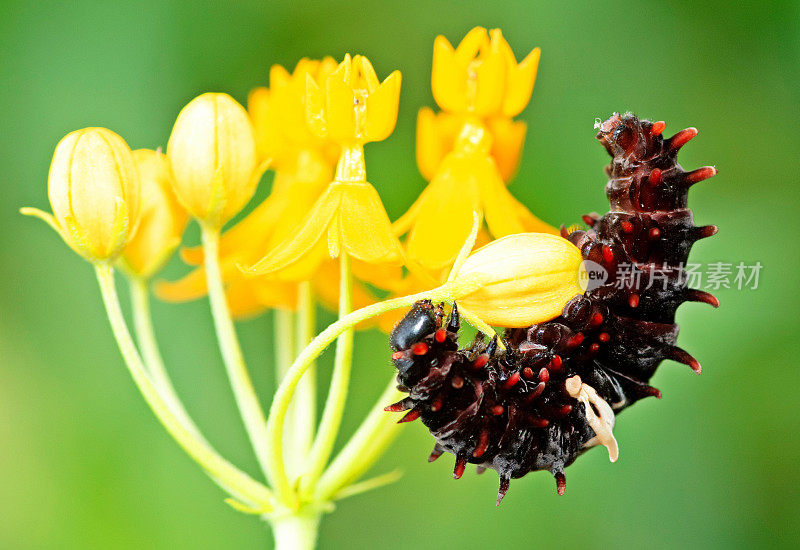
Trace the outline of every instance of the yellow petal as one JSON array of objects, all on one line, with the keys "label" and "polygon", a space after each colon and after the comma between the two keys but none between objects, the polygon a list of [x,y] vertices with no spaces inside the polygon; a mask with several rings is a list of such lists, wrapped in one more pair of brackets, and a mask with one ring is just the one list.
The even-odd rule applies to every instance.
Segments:
[{"label": "yellow petal", "polygon": [[539,48],[535,48],[529,54],[517,67],[512,54],[511,59],[514,64],[510,69],[508,73],[508,80],[506,86],[507,90],[502,109],[503,115],[507,117],[513,117],[517,115],[526,107],[530,100],[534,86],[541,52]]},{"label": "yellow petal", "polygon": [[163,266],[180,243],[183,234],[189,220],[188,214],[179,204],[172,191],[172,176],[168,161],[160,151],[141,149],[133,152],[133,157],[140,176],[141,186],[140,215],[138,231],[129,239],[123,253],[122,259],[129,270],[141,277],[148,278]]},{"label": "yellow petal", "polygon": [[354,108],[355,100],[353,89],[343,78],[341,72],[337,70],[327,78],[325,94],[326,92],[325,114],[326,118],[327,134],[331,139],[339,141],[344,140],[352,140],[356,135],[356,124]]},{"label": "yellow petal", "polygon": [[330,185],[323,195],[316,202],[312,209],[303,221],[300,229],[293,238],[288,239],[279,245],[260,261],[251,267],[242,266],[248,274],[264,274],[284,269],[299,261],[319,243],[327,233],[328,228],[338,211],[341,200],[341,190],[335,185]]},{"label": "yellow petal", "polygon": [[419,110],[417,118],[416,135],[416,158],[418,167],[425,180],[429,181],[433,178],[440,163],[444,155],[442,143],[437,132],[436,121],[436,115],[433,110],[428,107],[424,107]]},{"label": "yellow petal", "polygon": [[394,129],[397,120],[401,81],[401,75],[400,71],[394,71],[373,91],[366,97],[366,110],[367,114],[365,131],[367,140],[372,141],[380,141],[388,137]]},{"label": "yellow petal", "polygon": [[513,121],[505,118],[497,117],[489,120],[488,125],[493,138],[491,153],[496,162],[499,171],[504,181],[508,182],[516,173],[518,168],[526,134],[527,126],[524,121]]},{"label": "yellow petal", "polygon": [[434,99],[441,109],[452,112],[464,112],[467,108],[466,86],[467,84],[466,65],[458,62],[455,52],[447,39],[440,34],[434,41],[434,46],[431,79],[431,86]]},{"label": "yellow petal", "polygon": [[459,44],[456,50],[456,59],[460,64],[465,65],[475,58],[478,53],[489,42],[489,36],[486,29],[482,27],[474,27],[465,36]]},{"label": "yellow petal", "polygon": [[[195,300],[207,295],[207,287],[205,270],[202,266],[194,269],[182,278],[175,281],[159,281],[155,284],[154,289],[156,296],[165,301],[172,302],[181,302]],[[233,259],[221,262],[222,279],[227,284],[233,281],[244,278],[238,269]]]},{"label": "yellow petal", "polygon": [[305,108],[306,106],[306,122],[312,133],[319,137],[324,137],[327,135],[326,114],[326,97],[324,91],[309,74],[306,79]]},{"label": "yellow petal", "polygon": [[390,290],[394,288],[399,284],[403,277],[402,266],[383,263],[368,263],[355,259],[352,262],[352,269],[354,277],[359,280],[367,282],[378,288],[386,290]]},{"label": "yellow petal", "polygon": [[540,233],[547,233],[555,235],[560,235],[559,229],[540,219],[530,212],[531,211],[514,197],[511,196],[512,201],[516,210],[516,214],[522,225],[525,232]]},{"label": "yellow petal", "polygon": [[343,250],[356,259],[369,263],[389,263],[399,265],[402,261],[399,243],[392,232],[390,221],[377,192],[369,183],[337,183],[343,192],[340,213],[340,236]]},{"label": "yellow petal", "polygon": [[357,65],[360,70],[360,73],[364,81],[365,87],[371,95],[373,93],[380,87],[380,82],[374,69],[374,68],[370,62],[365,56],[357,55],[354,59],[354,65]]},{"label": "yellow petal", "polygon": [[480,211],[480,192],[473,171],[474,167],[467,157],[451,154],[443,162],[438,175],[431,182],[421,198],[414,225],[408,237],[406,245],[409,258],[429,269],[439,269],[451,265],[472,228],[474,211]]},{"label": "yellow petal", "polygon": [[260,303],[252,285],[249,281],[241,281],[230,285],[226,289],[226,298],[231,315],[236,319],[246,319],[256,316],[264,311],[266,307]]},{"label": "yellow petal", "polygon": [[248,283],[250,290],[260,306],[267,308],[275,308],[297,310],[297,304],[298,284],[294,282],[279,281],[267,276],[248,278]]},{"label": "yellow petal", "polygon": [[514,199],[505,186],[494,162],[490,157],[484,157],[480,162],[476,162],[476,172],[479,185],[482,205],[487,226],[491,234],[496,238],[511,234],[524,232],[525,228],[518,216],[518,210],[514,203]]},{"label": "yellow petal", "polygon": [[494,35],[491,42],[481,54],[479,63],[472,69],[475,73],[475,90],[471,94],[471,111],[481,116],[488,116],[500,111],[502,107],[506,85],[506,61]]}]

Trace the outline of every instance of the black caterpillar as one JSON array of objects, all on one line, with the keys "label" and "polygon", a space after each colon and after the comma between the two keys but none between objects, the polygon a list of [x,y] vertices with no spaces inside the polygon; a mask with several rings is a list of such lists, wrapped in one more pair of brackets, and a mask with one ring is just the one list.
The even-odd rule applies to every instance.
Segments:
[{"label": "black caterpillar", "polygon": [[600,125],[597,137],[613,158],[606,170],[609,180],[605,188],[611,210],[602,217],[594,213],[583,217],[590,229],[561,233],[581,250],[583,258],[604,266],[608,280],[569,301],[558,318],[522,329],[507,329],[503,335],[506,351],[499,350],[496,339],[486,344],[481,333],[466,349],[458,349],[459,314],[455,303],[446,322],[444,306],[419,301],[393,330],[390,339],[400,389],[410,395],[386,410],[407,412],[400,423],[421,418],[436,440],[429,462],[446,451],[456,455],[454,478],[460,478],[468,462],[478,465],[479,474],[487,468],[495,469],[501,477],[497,505],[508,490],[510,480],[536,470],[548,470],[555,476],[558,495],[565,492],[564,469],[590,446],[605,444],[613,461],[616,457],[616,443],[611,432],[615,414],[642,398],[662,394],[647,383],[664,358],[682,362],[700,374],[700,365],[690,354],[675,345],[678,329],[674,319],[677,307],[688,300],[719,306],[715,296],[687,287],[683,269],[693,243],[718,232],[716,226],[695,226],[686,200],[690,186],[716,174],[716,168],[705,167],[686,173],[676,161],[677,151],[698,133],[695,128],[686,128],[667,140],[660,136],[666,125],[616,113]]}]

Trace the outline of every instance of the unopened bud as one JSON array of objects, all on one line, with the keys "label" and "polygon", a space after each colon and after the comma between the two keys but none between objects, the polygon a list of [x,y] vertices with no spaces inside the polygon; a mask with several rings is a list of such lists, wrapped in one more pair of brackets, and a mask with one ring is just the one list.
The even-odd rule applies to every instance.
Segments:
[{"label": "unopened bud", "polygon": [[560,315],[565,304],[574,296],[583,292],[579,282],[582,265],[582,257],[579,249],[565,239],[554,235],[539,233],[523,233],[507,236],[492,242],[471,254],[451,279],[451,295],[462,306],[490,325],[509,327],[524,327],[551,319]]},{"label": "unopened bud", "polygon": [[48,178],[48,194],[54,215],[30,208],[23,209],[22,213],[38,216],[48,222],[77,253],[92,262],[112,260],[118,256],[136,229],[140,188],[139,179],[130,148],[120,136],[106,128],[87,128],[69,133],[56,146]]},{"label": "unopened bud", "polygon": [[183,108],[177,118],[168,143],[167,154],[173,171],[175,195],[189,213],[199,220],[214,227],[220,227],[242,209],[253,196],[261,175],[257,159],[254,130],[245,109],[227,94],[207,93],[196,98]]}]

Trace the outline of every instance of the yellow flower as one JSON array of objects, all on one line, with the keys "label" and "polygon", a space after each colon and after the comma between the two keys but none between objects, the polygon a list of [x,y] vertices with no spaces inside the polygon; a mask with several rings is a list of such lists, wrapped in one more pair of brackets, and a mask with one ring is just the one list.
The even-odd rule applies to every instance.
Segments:
[{"label": "yellow flower", "polygon": [[492,143],[490,134],[485,126],[473,121],[464,124],[452,151],[444,157],[429,185],[406,213],[394,225],[396,234],[408,233],[406,252],[408,259],[431,271],[439,270],[453,263],[473,224],[473,211],[484,217],[490,234],[496,238],[515,233],[534,232],[559,233],[556,229],[537,218],[508,192],[495,162],[490,154]]},{"label": "yellow flower", "polygon": [[174,174],[174,189],[178,199],[195,218],[214,227],[220,227],[243,208],[253,195],[263,170],[257,161],[255,138],[253,128],[246,111],[227,94],[206,93],[192,100],[179,114],[168,143],[167,154]]},{"label": "yellow flower", "polygon": [[141,186],[140,215],[139,229],[124,249],[122,259],[127,269],[138,276],[148,278],[161,268],[180,243],[189,219],[188,215],[175,198],[172,188],[172,177],[168,161],[160,151],[142,149],[132,152],[140,176]]},{"label": "yellow flower", "polygon": [[[363,56],[347,57],[328,78],[323,91],[311,77],[307,78],[306,113],[308,125],[315,134],[322,137],[326,136],[342,145],[335,176],[295,232],[252,267],[242,267],[246,272],[254,275],[273,273],[285,280],[310,280],[324,261],[345,254],[355,259],[353,267],[356,276],[377,280],[391,277],[399,279],[402,252],[386,212],[376,191],[366,179],[363,148],[364,142],[382,140],[390,134],[396,122],[401,74],[396,71],[380,84],[370,62]],[[371,264],[368,270],[363,264]]]},{"label": "yellow flower", "polygon": [[[425,179],[429,181],[434,177],[444,157],[453,150],[457,138],[464,125],[470,119],[466,116],[442,112],[436,113],[428,107],[422,107],[418,113],[416,139],[416,156],[419,169]],[[508,182],[515,175],[518,168],[527,129],[527,125],[522,121],[514,121],[501,117],[494,117],[485,121],[488,129],[493,139],[490,153],[504,181]]]},{"label": "yellow flower", "polygon": [[281,65],[273,65],[270,71],[270,86],[256,88],[251,91],[248,98],[248,110],[254,126],[259,157],[263,159],[272,159],[272,166],[280,170],[290,168],[300,150],[313,150],[323,155],[332,166],[338,157],[339,147],[328,139],[319,137],[311,133],[306,123],[306,110],[305,101],[307,80],[311,79],[318,85],[324,85],[327,78],[338,66],[332,57],[326,57],[321,60],[301,59],[291,74]]},{"label": "yellow flower", "polygon": [[488,34],[485,28],[477,27],[469,32],[455,49],[443,35],[435,38],[431,84],[434,97],[441,109],[458,114],[467,113],[482,117],[498,116],[513,117],[522,111],[530,99],[534,84],[541,50],[536,48],[518,65],[513,52],[499,29],[494,29]]},{"label": "yellow flower", "polygon": [[391,134],[396,124],[401,82],[401,75],[399,71],[394,71],[381,83],[378,79],[373,67],[366,57],[358,55],[352,58],[348,54],[336,70],[325,78],[324,88],[313,79],[307,76],[306,106],[306,116],[309,127],[314,134],[321,137],[327,137],[340,143],[363,143],[383,140]]},{"label": "yellow flower", "polygon": [[[398,241],[393,235],[390,221],[375,189],[366,181],[358,182],[335,181],[330,184],[303,221],[299,231],[246,271],[253,274],[262,274],[280,271],[283,278],[294,280],[309,280],[326,258],[335,258],[344,253],[366,264],[385,264],[398,267],[402,262],[402,255]],[[360,274],[369,276],[363,269]]]},{"label": "yellow flower", "polygon": [[570,299],[584,291],[581,285],[582,256],[578,248],[562,237],[539,233],[524,233],[508,236],[494,241],[472,253],[451,277],[453,298],[478,317],[490,325],[506,327],[525,327],[557,317]]},{"label": "yellow flower", "polygon": [[136,230],[139,208],[140,182],[131,151],[125,141],[117,134],[104,128],[86,128],[70,133],[59,142],[55,150],[48,177],[48,193],[53,215],[31,208],[21,209],[23,214],[40,217],[59,233],[68,245],[87,260],[94,262],[112,260],[118,256]]},{"label": "yellow flower", "polygon": [[[220,259],[223,281],[231,288],[246,278],[236,265],[249,265],[262,257],[264,250],[271,250],[293,232],[297,222],[307,214],[330,180],[332,170],[323,159],[307,151],[298,157],[297,172],[281,171],[276,173],[271,194],[247,216],[222,235],[220,243]],[[274,277],[260,277],[246,285],[258,288],[258,300],[263,306],[291,309],[296,307],[297,288],[295,283],[278,280]],[[159,284],[156,292],[162,299],[175,302],[196,299],[205,295],[207,291],[204,269],[198,268],[179,281]],[[183,249],[182,257],[190,265],[200,265],[203,261],[202,247]]]}]

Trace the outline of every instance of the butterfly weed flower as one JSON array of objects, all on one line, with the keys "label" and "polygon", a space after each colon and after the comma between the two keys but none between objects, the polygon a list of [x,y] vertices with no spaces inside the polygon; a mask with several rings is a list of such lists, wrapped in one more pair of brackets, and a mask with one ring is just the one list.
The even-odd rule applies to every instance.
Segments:
[{"label": "butterfly weed flower", "polygon": [[105,128],[87,128],[69,133],[56,146],[48,177],[48,193],[53,215],[34,208],[23,208],[22,213],[36,216],[47,222],[75,252],[91,262],[110,262],[117,258],[137,229],[140,197],[140,181],[132,153],[126,142],[117,134]]},{"label": "butterfly weed flower", "polygon": [[366,178],[363,150],[364,143],[386,139],[396,123],[400,86],[400,74],[397,70],[380,83],[370,62],[364,56],[347,57],[327,78],[322,88],[311,78],[307,78],[306,119],[313,133],[321,137],[328,137],[340,143],[342,150],[333,180],[313,206],[295,233],[258,262],[245,270],[249,273],[260,274],[280,271],[287,277],[299,280],[309,279],[326,257],[337,258],[342,253],[364,263],[398,266],[402,263],[402,253],[378,194]]},{"label": "butterfly weed flower", "polygon": [[[409,260],[435,273],[451,264],[470,230],[473,210],[484,216],[489,233],[496,238],[511,234],[527,232],[556,232],[555,228],[537,218],[507,191],[505,184],[516,171],[526,129],[524,123],[511,120],[530,101],[540,50],[534,49],[519,65],[499,30],[488,31],[479,27],[471,30],[455,50],[442,35],[436,38],[431,82],[435,100],[443,111],[437,114],[428,108],[419,112],[417,131],[417,158],[420,170],[430,182],[418,199],[394,225],[395,234],[406,235],[406,252]],[[448,232],[440,232],[438,220],[448,219]]]}]

